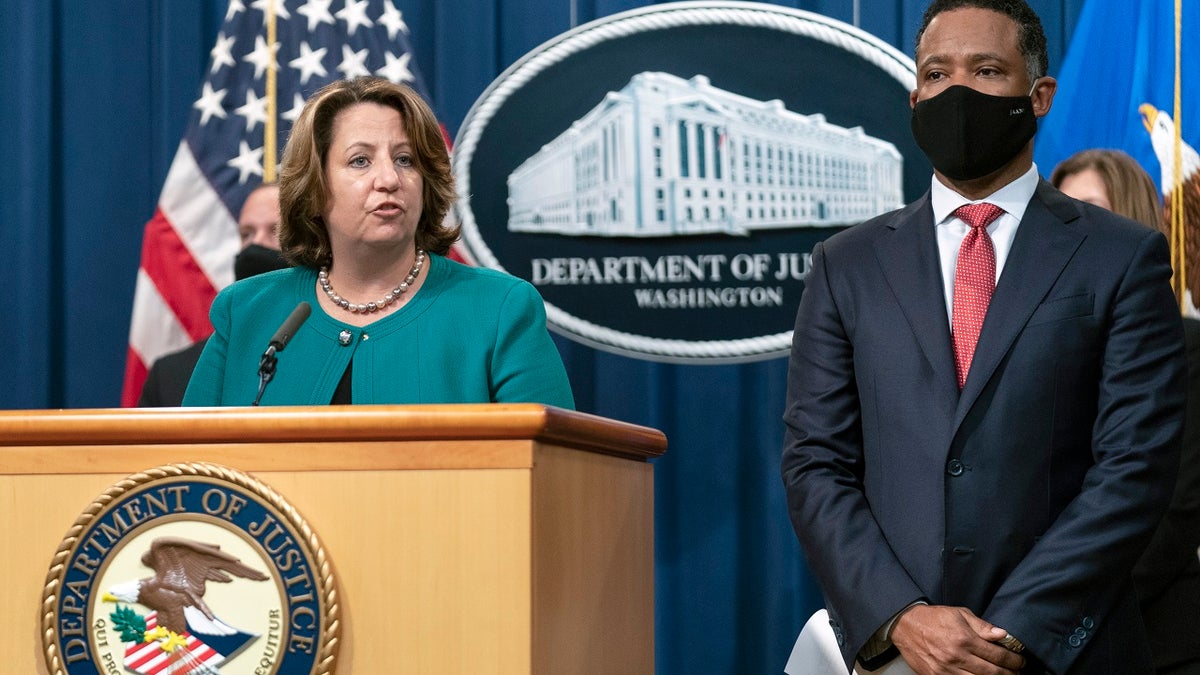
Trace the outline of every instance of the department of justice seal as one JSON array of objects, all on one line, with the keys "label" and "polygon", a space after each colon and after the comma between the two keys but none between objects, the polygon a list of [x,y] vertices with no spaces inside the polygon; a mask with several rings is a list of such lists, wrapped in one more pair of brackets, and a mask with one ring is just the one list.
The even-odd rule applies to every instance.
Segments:
[{"label": "department of justice seal", "polygon": [[810,12],[752,2],[678,2],[639,8],[593,21],[547,41],[506,69],[477,100],[458,131],[453,158],[463,241],[470,257],[478,264],[511,273],[532,283],[545,300],[549,328],[589,346],[637,358],[678,363],[734,363],[785,356],[791,344],[791,331],[814,245],[839,231],[901,206],[928,189],[929,166],[911,137],[909,95],[916,83],[912,59],[860,29]]},{"label": "department of justice seal", "polygon": [[53,558],[43,595],[42,636],[47,668],[51,674],[226,675],[326,674],[334,671],[341,622],[336,585],[331,565],[314,532],[282,497],[254,478],[232,469],[208,463],[183,463],[154,468],[126,478],[99,496],[70,529]]}]

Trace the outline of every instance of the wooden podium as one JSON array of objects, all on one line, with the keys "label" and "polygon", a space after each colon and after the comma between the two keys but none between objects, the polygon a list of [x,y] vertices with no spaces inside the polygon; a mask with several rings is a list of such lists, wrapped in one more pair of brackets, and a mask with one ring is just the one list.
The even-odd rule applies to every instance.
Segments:
[{"label": "wooden podium", "polygon": [[0,671],[19,673],[47,673],[41,640],[42,596],[51,559],[68,529],[99,494],[131,474],[174,463],[207,462],[246,472],[279,493],[315,530],[337,573],[342,629],[335,673],[652,673],[654,669],[653,552],[653,472],[647,460],[665,452],[666,438],[655,430],[541,405],[492,405],[100,410],[0,412],[0,589]]}]

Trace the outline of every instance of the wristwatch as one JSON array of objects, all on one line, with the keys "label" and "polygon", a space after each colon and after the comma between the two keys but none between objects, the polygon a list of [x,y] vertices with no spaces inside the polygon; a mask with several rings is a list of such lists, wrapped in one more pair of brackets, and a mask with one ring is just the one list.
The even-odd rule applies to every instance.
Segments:
[{"label": "wristwatch", "polygon": [[1021,653],[1024,651],[1025,647],[1021,641],[1011,634],[1006,634],[1002,639],[998,641],[998,644],[1015,653]]}]

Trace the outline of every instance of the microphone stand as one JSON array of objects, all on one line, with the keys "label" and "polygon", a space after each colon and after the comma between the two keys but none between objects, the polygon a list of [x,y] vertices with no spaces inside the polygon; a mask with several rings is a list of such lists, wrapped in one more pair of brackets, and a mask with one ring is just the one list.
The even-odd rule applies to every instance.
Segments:
[{"label": "microphone stand", "polygon": [[259,385],[257,394],[251,406],[258,406],[268,383],[272,380],[276,369],[277,359],[275,355],[276,351],[276,347],[272,343],[264,353],[261,359],[258,371],[259,379]]},{"label": "microphone stand", "polygon": [[292,337],[308,317],[311,311],[311,307],[308,302],[302,301],[296,306],[271,339],[261,359],[258,372],[260,382],[257,395],[252,405],[258,406],[268,383],[272,380],[276,370],[277,361],[276,354],[284,349]]}]

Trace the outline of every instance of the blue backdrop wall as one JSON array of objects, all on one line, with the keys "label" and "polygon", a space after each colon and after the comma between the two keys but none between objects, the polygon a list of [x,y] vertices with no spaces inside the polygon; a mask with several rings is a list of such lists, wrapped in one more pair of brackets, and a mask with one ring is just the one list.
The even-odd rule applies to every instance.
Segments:
[{"label": "blue backdrop wall", "polygon": [[[0,6],[0,247],[8,258],[0,314],[0,408],[111,407],[119,403],[132,300],[143,226],[151,214],[197,93],[228,0],[13,0]],[[557,339],[581,410],[663,429],[670,440],[669,454],[656,463],[657,666],[660,673],[780,673],[797,630],[822,601],[807,572],[787,519],[778,469],[786,364],[783,359],[739,366],[681,366],[650,363],[607,354]],[[410,28],[417,66],[423,72],[435,109],[453,136],[473,102],[502,70],[545,40],[587,21],[654,3],[637,0],[394,0]],[[854,24],[909,54],[926,0],[809,0],[778,3]],[[1057,72],[1084,0],[1032,0],[1050,38],[1051,72]]]}]

